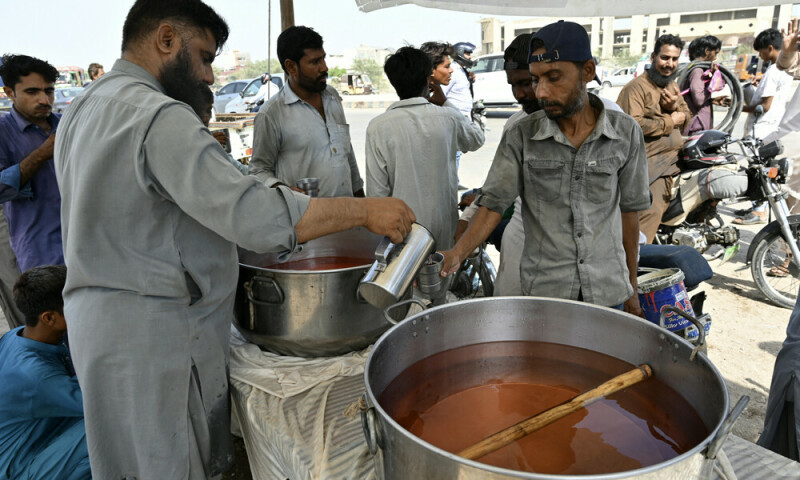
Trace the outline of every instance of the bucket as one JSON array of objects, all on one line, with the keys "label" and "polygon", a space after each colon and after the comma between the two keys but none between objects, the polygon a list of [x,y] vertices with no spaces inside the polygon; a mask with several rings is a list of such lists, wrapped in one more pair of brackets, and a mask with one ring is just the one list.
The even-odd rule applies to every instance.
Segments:
[{"label": "bucket", "polygon": [[[672,332],[679,331],[692,326],[691,322],[680,316],[671,312],[666,315],[663,326],[660,317],[661,311],[664,306],[671,305],[677,307],[691,316],[695,315],[683,281],[685,276],[679,268],[669,268],[650,272],[638,277],[638,292],[640,304],[648,321],[661,326]],[[687,338],[697,337],[698,333],[695,328],[690,328]]]}]

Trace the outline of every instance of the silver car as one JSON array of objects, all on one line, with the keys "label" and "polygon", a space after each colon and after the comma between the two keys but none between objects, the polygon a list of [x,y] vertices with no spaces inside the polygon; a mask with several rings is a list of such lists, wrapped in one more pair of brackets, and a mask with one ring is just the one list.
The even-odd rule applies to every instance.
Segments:
[{"label": "silver car", "polygon": [[67,88],[57,88],[54,95],[55,99],[53,107],[53,113],[63,113],[77,95],[84,91],[84,87],[69,87]]},{"label": "silver car", "polygon": [[240,92],[244,90],[247,85],[253,80],[251,79],[247,80],[236,80],[228,83],[215,92],[214,105],[214,111],[222,113],[225,112],[226,105],[235,98],[238,98]]},{"label": "silver car", "polygon": [[630,67],[620,68],[603,78],[602,86],[605,88],[611,87],[624,86],[636,76],[637,66],[632,66]]},{"label": "silver car", "polygon": [[[249,111],[248,108],[249,105],[248,101],[257,95],[261,87],[261,77],[257,77],[249,82],[245,89],[240,92],[238,96],[228,103],[225,109],[220,111],[226,113],[245,113]],[[273,84],[275,94],[283,85],[284,73],[273,73],[271,76],[271,80]],[[257,107],[256,109],[252,111],[257,111]]]}]

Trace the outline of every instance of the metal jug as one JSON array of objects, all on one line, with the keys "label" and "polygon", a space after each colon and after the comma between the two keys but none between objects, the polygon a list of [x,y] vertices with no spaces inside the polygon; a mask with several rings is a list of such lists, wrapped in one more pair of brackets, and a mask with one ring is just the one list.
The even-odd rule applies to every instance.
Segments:
[{"label": "metal jug", "polygon": [[434,238],[428,230],[421,225],[414,223],[410,232],[401,244],[394,244],[385,236],[375,251],[376,260],[360,283],[358,290],[359,295],[375,307],[385,309],[403,299],[418,272],[435,248]]}]

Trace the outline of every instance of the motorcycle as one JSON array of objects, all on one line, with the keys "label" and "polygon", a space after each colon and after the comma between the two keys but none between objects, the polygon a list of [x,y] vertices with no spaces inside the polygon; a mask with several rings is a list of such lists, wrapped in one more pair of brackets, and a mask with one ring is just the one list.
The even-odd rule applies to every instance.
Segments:
[{"label": "motorcycle", "polygon": [[[494,296],[494,283],[497,276],[497,271],[486,250],[488,239],[477,248],[463,261],[451,282],[449,290],[460,299],[476,297],[482,287],[483,297]],[[465,191],[461,196],[458,206],[459,210],[463,211],[468,208],[480,193],[480,188]],[[495,248],[500,249],[499,239]]]},{"label": "motorcycle", "polygon": [[[797,294],[800,275],[798,241],[800,237],[800,216],[790,216],[785,197],[786,193],[781,187],[792,173],[793,160],[779,157],[782,153],[782,145],[777,141],[764,145],[762,141],[753,137],[734,139],[725,132],[710,130],[689,138],[679,155],[683,173],[677,177],[672,200],[662,219],[656,238],[656,243],[671,245],[687,245],[704,254],[713,245],[721,245],[723,261],[730,259],[739,249],[740,230],[731,225],[726,225],[716,210],[720,202],[735,203],[743,201],[766,201],[775,220],[764,227],[754,238],[746,256],[756,287],[773,303],[786,308],[793,308]],[[740,158],[747,164],[739,167]],[[740,153],[733,152],[733,147],[738,147]]]}]

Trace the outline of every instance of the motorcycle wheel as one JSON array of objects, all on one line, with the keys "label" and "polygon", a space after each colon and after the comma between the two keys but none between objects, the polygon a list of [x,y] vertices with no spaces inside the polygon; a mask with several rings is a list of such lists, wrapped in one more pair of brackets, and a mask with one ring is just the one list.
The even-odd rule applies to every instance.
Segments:
[{"label": "motorcycle wheel", "polygon": [[[771,301],[781,307],[790,309],[794,307],[800,285],[800,269],[791,261],[785,266],[787,259],[791,259],[789,248],[779,231],[775,231],[763,238],[755,248],[751,265],[752,276],[758,289]],[[779,271],[781,267],[788,269],[788,274],[784,276],[772,276],[768,273],[776,267]]]}]

